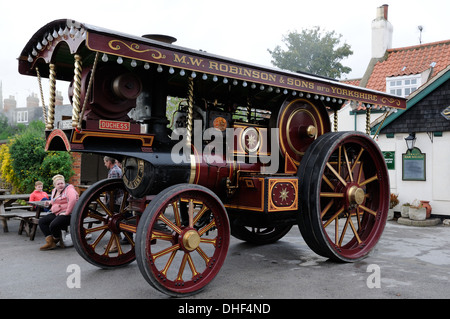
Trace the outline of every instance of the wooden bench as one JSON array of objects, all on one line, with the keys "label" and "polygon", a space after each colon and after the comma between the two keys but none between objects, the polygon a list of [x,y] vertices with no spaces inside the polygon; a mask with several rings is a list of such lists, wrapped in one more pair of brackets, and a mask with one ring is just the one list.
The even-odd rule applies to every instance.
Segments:
[{"label": "wooden bench", "polygon": [[[0,194],[0,219],[4,232],[8,232],[8,227],[7,223],[9,219],[16,217],[14,210],[25,210],[23,206],[13,205],[17,200],[28,200],[30,194]],[[25,206],[28,208],[29,206]]]},{"label": "wooden bench", "polygon": [[30,210],[34,207],[29,205],[25,206],[13,206],[4,207],[5,213],[1,214],[0,218],[3,224],[4,232],[8,232],[7,220],[12,219],[16,219],[20,221],[18,233],[20,235],[25,231],[30,240],[34,240],[38,224],[39,224],[39,218],[48,214],[44,212],[43,213],[36,211]]}]

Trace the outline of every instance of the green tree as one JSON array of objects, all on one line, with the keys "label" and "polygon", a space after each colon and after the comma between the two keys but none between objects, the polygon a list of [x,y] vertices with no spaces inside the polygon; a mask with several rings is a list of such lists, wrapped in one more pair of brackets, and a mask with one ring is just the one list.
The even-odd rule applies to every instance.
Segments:
[{"label": "green tree", "polygon": [[20,132],[13,137],[6,147],[4,147],[0,153],[0,161],[2,161],[1,172],[13,185],[16,192],[29,193],[33,191],[35,181],[40,180],[44,183],[44,188],[46,192],[50,191],[53,187],[51,178],[56,174],[61,174],[65,176],[66,180],[73,176],[74,172],[72,168],[73,161],[71,155],[67,152],[45,152],[45,141],[44,132],[45,126],[41,121],[30,122],[29,127],[24,127]]},{"label": "green tree", "polygon": [[3,113],[0,113],[0,140],[5,140],[10,137],[14,134],[14,128],[13,128],[9,125],[7,116]]},{"label": "green tree", "polygon": [[334,31],[328,32],[322,32],[319,26],[309,29],[304,29],[299,33],[295,31],[283,36],[283,42],[288,50],[283,50],[281,46],[277,45],[273,50],[267,49],[272,56],[271,64],[279,68],[296,72],[298,71],[305,72],[337,79],[342,75],[350,72],[352,69],[341,64],[341,60],[353,54],[350,45],[346,44],[340,45],[342,35],[337,35]]}]

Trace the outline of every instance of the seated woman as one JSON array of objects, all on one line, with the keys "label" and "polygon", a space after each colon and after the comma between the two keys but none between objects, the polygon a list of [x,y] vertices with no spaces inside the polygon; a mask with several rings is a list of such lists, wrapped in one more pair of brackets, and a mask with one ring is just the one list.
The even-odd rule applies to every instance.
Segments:
[{"label": "seated woman", "polygon": [[65,183],[64,176],[58,174],[53,177],[53,184],[55,188],[52,190],[51,200],[47,202],[51,207],[51,213],[39,219],[39,226],[41,230],[45,235],[46,243],[44,246],[40,247],[40,250],[47,250],[54,249],[56,245],[61,239],[61,230],[65,230],[70,223],[71,213],[79,197],[78,194],[73,185]]}]

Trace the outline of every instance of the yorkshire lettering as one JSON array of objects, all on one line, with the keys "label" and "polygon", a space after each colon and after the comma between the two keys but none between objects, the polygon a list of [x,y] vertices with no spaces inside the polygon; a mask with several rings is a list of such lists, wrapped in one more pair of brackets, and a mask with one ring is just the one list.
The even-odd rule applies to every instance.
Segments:
[{"label": "yorkshire lettering", "polygon": [[331,85],[331,89],[333,94],[342,95],[342,96],[356,99],[360,99],[369,100],[374,102],[378,102],[377,96],[373,94],[364,93],[348,89],[337,88],[332,86]]}]

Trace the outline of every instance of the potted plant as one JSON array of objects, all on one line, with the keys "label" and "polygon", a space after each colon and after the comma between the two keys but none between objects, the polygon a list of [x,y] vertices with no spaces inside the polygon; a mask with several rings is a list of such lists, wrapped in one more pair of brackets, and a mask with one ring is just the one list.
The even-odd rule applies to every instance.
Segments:
[{"label": "potted plant", "polygon": [[394,217],[394,207],[395,207],[399,204],[398,195],[398,194],[391,193],[390,195],[390,199],[388,215],[388,220],[392,220]]},{"label": "potted plant", "polygon": [[426,210],[426,217],[427,219],[430,218],[431,213],[432,209],[431,204],[430,206],[429,201],[421,200],[420,201],[422,205]]},{"label": "potted plant", "polygon": [[413,220],[425,220],[426,218],[426,208],[424,207],[423,206],[421,202],[417,200],[414,200],[412,204],[410,205],[409,210],[409,218]]},{"label": "potted plant", "polygon": [[403,204],[401,208],[401,217],[405,218],[409,218],[409,213],[410,203],[407,202]]}]

